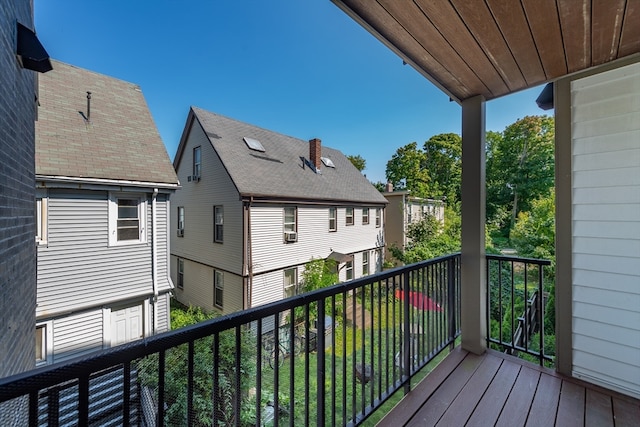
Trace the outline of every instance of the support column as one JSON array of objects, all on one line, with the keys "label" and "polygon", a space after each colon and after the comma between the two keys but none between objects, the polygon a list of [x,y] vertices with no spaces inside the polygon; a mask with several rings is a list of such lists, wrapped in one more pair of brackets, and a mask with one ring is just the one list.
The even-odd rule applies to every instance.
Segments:
[{"label": "support column", "polygon": [[487,334],[486,313],[485,230],[486,215],[485,140],[485,101],[483,96],[477,96],[462,102],[462,232],[461,279],[461,324],[463,349],[481,355],[486,349],[486,338]]}]

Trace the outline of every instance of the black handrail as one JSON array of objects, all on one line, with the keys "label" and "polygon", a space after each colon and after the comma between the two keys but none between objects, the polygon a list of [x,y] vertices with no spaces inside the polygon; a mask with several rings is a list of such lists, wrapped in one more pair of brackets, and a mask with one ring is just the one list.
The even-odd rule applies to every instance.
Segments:
[{"label": "black handrail", "polygon": [[[275,327],[274,369],[263,367],[259,361],[270,356],[257,338],[249,356],[257,362],[255,381],[255,415],[259,423],[266,410],[262,405],[266,384],[273,387],[273,408],[275,426],[289,414],[289,424],[293,423],[296,402],[304,402],[304,422],[359,425],[397,390],[409,391],[412,376],[448,346],[452,346],[460,332],[459,292],[460,280],[460,254],[455,254],[397,268],[250,309],[218,317],[204,322],[70,360],[0,379],[0,404],[24,396],[30,401],[25,410],[29,413],[29,425],[37,425],[39,395],[50,390],[49,399],[56,395],[57,385],[79,380],[78,413],[80,423],[91,417],[90,380],[105,370],[121,365],[124,369],[122,415],[125,419],[134,405],[128,397],[132,371],[136,369],[139,360],[157,356],[157,380],[154,403],[157,420],[164,420],[168,412],[166,370],[171,368],[167,358],[174,349],[186,345],[188,354],[186,391],[187,425],[195,425],[195,387],[200,378],[195,378],[195,343],[199,340],[212,338],[213,355],[211,363],[213,411],[208,415],[214,421],[226,411],[233,411],[236,426],[241,424],[239,419],[245,396],[240,394],[241,377],[237,374],[231,383],[235,393],[229,407],[221,407],[217,400],[222,372],[219,349],[221,334],[232,330],[235,334],[235,354],[231,370],[237,373],[246,368],[241,362],[246,355],[242,342],[246,334],[264,335],[267,322],[281,323],[284,315],[293,315],[295,308],[303,307],[305,328],[301,333],[306,351],[298,357],[304,357],[304,366],[296,364],[293,356],[295,328],[290,322],[288,349],[285,354],[279,351],[279,328]],[[290,395],[296,392],[294,378],[304,373],[304,396]],[[317,331],[311,329],[310,307],[316,308],[319,321]],[[289,404],[280,401],[281,381],[290,381],[285,386],[289,395]],[[331,314],[330,337],[323,332],[325,314]],[[342,309],[342,325],[336,326],[335,321]],[[342,345],[337,345],[336,334],[341,334]],[[434,305],[419,306],[423,301],[431,301]],[[346,312],[350,305],[352,320],[348,319]],[[316,410],[315,419],[310,419],[312,407]],[[313,376],[316,389],[310,386]],[[288,363],[283,365],[281,358],[286,358]]]}]

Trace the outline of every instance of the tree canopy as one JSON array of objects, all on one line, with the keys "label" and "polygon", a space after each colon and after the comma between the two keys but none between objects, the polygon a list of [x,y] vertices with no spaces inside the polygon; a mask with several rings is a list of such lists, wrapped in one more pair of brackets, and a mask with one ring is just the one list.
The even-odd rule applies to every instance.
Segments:
[{"label": "tree canopy", "polygon": [[355,167],[361,172],[365,169],[366,169],[366,161],[362,156],[358,155],[348,155],[346,156]]}]

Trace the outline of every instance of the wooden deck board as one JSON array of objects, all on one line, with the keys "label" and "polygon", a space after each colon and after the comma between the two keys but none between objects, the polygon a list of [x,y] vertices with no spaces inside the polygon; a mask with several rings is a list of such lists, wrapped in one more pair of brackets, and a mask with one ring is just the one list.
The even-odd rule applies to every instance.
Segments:
[{"label": "wooden deck board", "polygon": [[605,427],[614,426],[612,399],[611,397],[594,390],[587,389],[586,392],[585,419],[584,424],[588,427]]},{"label": "wooden deck board", "polygon": [[502,411],[517,380],[519,372],[521,367],[515,364],[504,362],[478,404],[478,405],[466,424],[467,427],[471,427],[475,426],[482,427],[495,424]]},{"label": "wooden deck board", "polygon": [[384,417],[378,425],[395,427],[404,426],[464,425],[469,426],[507,426],[511,427],[530,426],[595,426],[640,427],[640,400],[579,380],[561,375],[551,370],[491,350],[479,357],[457,348]]},{"label": "wooden deck board", "polygon": [[458,395],[447,409],[436,425],[443,426],[464,425],[473,412],[477,404],[482,398],[498,371],[503,361],[495,357],[487,356]]}]

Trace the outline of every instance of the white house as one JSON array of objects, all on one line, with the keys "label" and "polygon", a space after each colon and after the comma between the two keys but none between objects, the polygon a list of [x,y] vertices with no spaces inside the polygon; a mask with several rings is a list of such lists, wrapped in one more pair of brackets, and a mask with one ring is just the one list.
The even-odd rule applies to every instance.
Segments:
[{"label": "white house", "polygon": [[171,240],[172,279],[176,285],[176,297],[180,302],[227,313],[278,300],[295,294],[305,265],[313,258],[332,258],[338,260],[340,281],[348,280],[379,271],[384,243],[383,212],[386,200],[351,163],[340,151],[322,146],[318,138],[307,142],[192,107],[174,161],[174,166],[184,187],[172,198],[174,207],[171,213],[172,232],[177,237]]},{"label": "white house", "polygon": [[444,223],[444,211],[445,205],[442,200],[438,200],[413,196],[406,190],[394,191],[393,186],[389,183],[386,190],[383,194],[389,203],[385,211],[385,241],[387,250],[386,259],[390,259],[391,255],[388,251],[390,247],[395,246],[403,250],[409,242],[407,235],[408,226],[413,223],[417,223],[429,214],[442,223]]},{"label": "white house", "polygon": [[55,362],[136,339],[169,329],[169,292],[172,288],[169,273],[169,197],[178,187],[177,178],[139,86],[56,61],[53,70],[39,78],[40,105],[36,130],[37,303],[36,310],[36,358],[38,363]]}]

